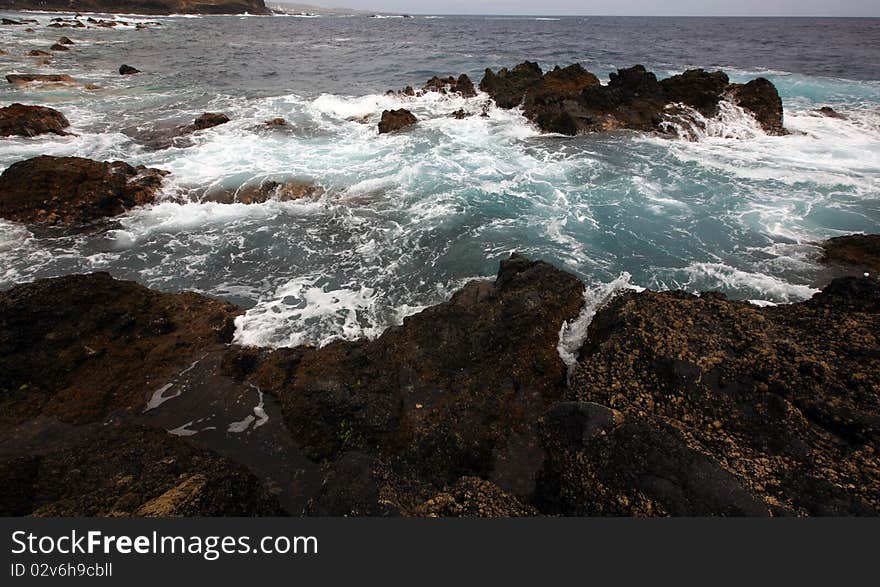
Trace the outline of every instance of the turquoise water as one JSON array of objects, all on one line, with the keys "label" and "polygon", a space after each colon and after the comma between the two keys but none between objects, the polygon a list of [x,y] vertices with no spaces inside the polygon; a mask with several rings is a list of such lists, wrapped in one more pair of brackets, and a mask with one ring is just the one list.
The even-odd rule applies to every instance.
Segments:
[{"label": "turquoise water", "polygon": [[[40,231],[0,221],[0,288],[39,277],[100,270],[167,291],[197,290],[250,308],[237,325],[239,342],[284,346],[374,335],[421,307],[444,300],[468,279],[495,274],[498,261],[514,250],[559,264],[603,292],[602,285],[721,290],[736,298],[781,304],[809,297],[818,285],[817,241],[837,234],[880,231],[880,76],[868,42],[880,36],[878,20],[805,19],[787,23],[772,19],[563,19],[555,21],[472,18],[381,20],[361,18],[220,18],[161,18],[163,26],[149,30],[64,30],[77,44],[48,67],[36,67],[21,55],[58,37],[59,31],[40,27],[35,35],[5,26],[0,32],[6,72],[59,71],[104,88],[97,91],[0,88],[0,100],[51,105],[66,113],[77,136],[2,140],[0,167],[38,154],[73,155],[151,165],[171,171],[159,204],[133,211],[99,230],[72,235]],[[788,137],[766,137],[749,117],[732,107],[693,142],[626,133],[572,138],[540,135],[518,112],[495,109],[484,94],[468,100],[435,95],[406,99],[384,95],[384,89],[422,84],[429,76],[469,72],[477,83],[483,66],[513,65],[527,57],[547,66],[578,61],[602,77],[615,68],[642,62],[662,76],[693,66],[723,67],[736,82],[764,75],[775,83],[784,99]],[[317,200],[253,205],[203,203],[198,200],[206,189],[237,186],[266,178],[309,180],[326,188],[326,194]],[[190,120],[205,110],[227,112],[233,122],[193,136],[193,146],[150,152],[120,131]],[[379,136],[374,127],[383,108],[410,108],[421,121],[411,132]],[[830,104],[848,117],[844,120],[818,116],[813,109]],[[123,61],[145,71],[136,77],[119,77],[114,71]],[[290,122],[284,129],[265,129],[260,122],[280,115]],[[479,113],[487,105],[489,117],[450,118],[458,108]],[[825,47],[804,47],[804,35],[819,31]]]}]

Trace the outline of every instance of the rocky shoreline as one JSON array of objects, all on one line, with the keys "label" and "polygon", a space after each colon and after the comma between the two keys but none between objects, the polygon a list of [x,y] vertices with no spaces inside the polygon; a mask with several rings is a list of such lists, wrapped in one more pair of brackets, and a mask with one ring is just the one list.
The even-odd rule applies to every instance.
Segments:
[{"label": "rocky shoreline", "polygon": [[136,14],[159,15],[184,14],[270,14],[271,12],[265,5],[263,0],[131,0],[127,1],[115,0],[77,0],[73,3],[69,0],[0,0],[0,9],[15,10],[30,10],[49,11]]},{"label": "rocky shoreline", "polygon": [[370,516],[675,515],[877,515],[880,511],[880,281],[859,271],[876,263],[877,236],[849,237],[842,257],[840,240],[827,245],[827,260],[855,275],[836,278],[808,302],[763,308],[712,293],[628,292],[616,296],[596,314],[570,373],[557,352],[561,325],[576,319],[583,303],[584,283],[553,266],[516,255],[502,262],[495,281],[472,281],[448,301],[409,317],[374,340],[275,350],[230,345],[234,318],[242,309],[192,293],[164,294],[99,273],[44,279],[0,293],[0,384],[3,421],[0,443],[4,515],[366,515]]}]

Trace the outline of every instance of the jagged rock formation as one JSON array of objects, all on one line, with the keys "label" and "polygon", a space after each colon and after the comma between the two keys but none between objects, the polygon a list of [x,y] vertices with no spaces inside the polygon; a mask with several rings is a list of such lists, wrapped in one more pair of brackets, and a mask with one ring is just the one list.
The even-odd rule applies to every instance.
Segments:
[{"label": "jagged rock formation", "polygon": [[[671,115],[689,116],[676,105],[690,107],[704,117],[714,117],[718,112],[719,102],[724,98],[752,113],[767,134],[784,134],[782,102],[774,85],[764,78],[758,78],[746,84],[730,84],[726,74],[695,69],[658,81],[655,75],[639,65],[612,73],[608,85],[602,85],[597,77],[576,64],[544,73],[536,63],[524,62],[510,70],[503,68],[496,73],[487,68],[479,88],[488,93],[500,108],[511,108],[522,105],[524,114],[543,131],[569,135],[623,129],[651,132],[670,132],[667,122]],[[693,124],[702,124],[698,118],[690,117]]]}]

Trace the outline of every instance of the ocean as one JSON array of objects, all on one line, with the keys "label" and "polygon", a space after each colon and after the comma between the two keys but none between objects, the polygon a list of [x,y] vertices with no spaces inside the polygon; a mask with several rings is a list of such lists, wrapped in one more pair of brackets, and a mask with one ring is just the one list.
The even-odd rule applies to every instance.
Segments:
[{"label": "ocean", "polygon": [[[362,16],[287,17],[113,17],[133,24],[112,29],[53,29],[43,26],[58,14],[26,13],[42,22],[32,34],[17,26],[0,26],[0,64],[6,73],[67,73],[102,90],[0,88],[0,103],[42,104],[65,112],[76,136],[0,139],[0,168],[40,154],[124,161],[170,170],[159,203],[131,211],[96,230],[59,232],[0,221],[0,289],[42,277],[100,270],[165,291],[195,290],[248,308],[237,322],[237,343],[285,347],[375,336],[408,315],[446,299],[467,280],[494,275],[500,259],[515,251],[559,265],[586,281],[588,307],[622,287],[721,291],[734,298],[765,304],[801,301],[816,292],[822,277],[817,243],[830,236],[880,230],[880,19],[776,18],[459,17],[369,18]],[[528,59],[546,68],[578,62],[604,80],[615,69],[641,63],[661,78],[694,67],[723,70],[737,83],[762,75],[775,83],[783,99],[788,136],[766,136],[750,117],[729,115],[710,125],[694,142],[627,132],[575,137],[542,135],[517,112],[495,108],[484,93],[470,99],[433,94],[412,98],[386,95],[386,90],[422,85],[430,76],[467,74],[478,84],[484,68],[510,67]],[[314,182],[327,190],[321,198],[249,205],[199,202],[204,191],[287,177]],[[190,122],[204,111],[227,113],[232,122],[194,135],[190,146],[151,151],[121,131]],[[378,136],[375,126],[382,109],[410,108],[420,123],[408,132]],[[47,67],[36,67],[23,53],[48,46],[64,33],[76,43]],[[460,109],[489,114],[457,120],[449,115]],[[117,74],[122,62],[142,70],[136,77]],[[844,119],[817,115],[819,106],[832,106]],[[262,120],[285,117],[288,127],[266,128]],[[158,20],[160,26],[137,31],[133,23]]]}]

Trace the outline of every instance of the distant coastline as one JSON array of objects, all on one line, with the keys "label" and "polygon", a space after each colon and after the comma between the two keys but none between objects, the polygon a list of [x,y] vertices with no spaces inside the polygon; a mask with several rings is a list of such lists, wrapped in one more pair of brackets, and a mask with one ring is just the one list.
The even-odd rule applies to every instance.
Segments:
[{"label": "distant coastline", "polygon": [[133,0],[129,1],[115,0],[0,0],[0,10],[37,10],[41,11],[113,13],[158,15],[179,14],[267,14],[271,13],[262,0]]}]

